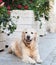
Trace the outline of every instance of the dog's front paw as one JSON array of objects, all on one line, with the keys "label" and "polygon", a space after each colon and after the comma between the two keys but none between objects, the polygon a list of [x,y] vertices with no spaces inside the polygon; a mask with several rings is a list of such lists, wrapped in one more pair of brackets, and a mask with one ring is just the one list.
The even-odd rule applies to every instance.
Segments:
[{"label": "dog's front paw", "polygon": [[34,60],[22,59],[23,62],[28,63],[35,64],[36,62]]},{"label": "dog's front paw", "polygon": [[26,59],[22,59],[23,62],[28,63],[29,63]]},{"label": "dog's front paw", "polygon": [[36,64],[35,60],[29,60],[29,63],[34,64]]},{"label": "dog's front paw", "polygon": [[35,61],[39,64],[43,63],[42,62],[42,61],[43,60],[39,59]]}]

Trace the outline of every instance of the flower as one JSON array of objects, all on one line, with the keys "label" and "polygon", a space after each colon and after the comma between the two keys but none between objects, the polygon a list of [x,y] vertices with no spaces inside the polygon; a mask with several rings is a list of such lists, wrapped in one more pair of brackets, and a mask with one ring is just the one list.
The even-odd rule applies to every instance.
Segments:
[{"label": "flower", "polygon": [[34,1],[30,0],[30,4],[31,3]]},{"label": "flower", "polygon": [[31,1],[33,0],[29,0]]},{"label": "flower", "polygon": [[10,11],[8,10],[7,14],[8,12],[8,15],[10,15]]},{"label": "flower", "polygon": [[0,3],[4,1],[0,0]]},{"label": "flower", "polygon": [[[41,15],[43,14],[41,13],[44,13],[46,17],[47,17],[47,16],[49,13],[50,8],[49,5],[49,0],[24,0],[26,1],[22,0],[4,0],[5,4],[5,6],[10,5],[11,7],[6,8],[12,10],[17,10],[15,9],[22,10],[33,10],[35,16],[35,20],[39,20]],[[10,9],[10,8],[11,8],[12,9]]]},{"label": "flower", "polygon": [[7,8],[9,10],[12,8],[8,5]]},{"label": "flower", "polygon": [[18,4],[20,5],[16,6],[20,9],[22,8],[22,5]]},{"label": "flower", "polygon": [[26,5],[25,4],[24,9],[28,9],[28,6]]},{"label": "flower", "polygon": [[0,5],[0,7],[3,7],[4,6],[4,2],[3,1]]}]

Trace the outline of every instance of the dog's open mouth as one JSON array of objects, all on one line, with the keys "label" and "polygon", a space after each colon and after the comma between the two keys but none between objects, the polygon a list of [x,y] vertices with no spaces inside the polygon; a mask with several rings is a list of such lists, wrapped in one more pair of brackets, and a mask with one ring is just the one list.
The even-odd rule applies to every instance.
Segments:
[{"label": "dog's open mouth", "polygon": [[23,39],[27,42],[25,43],[29,43],[30,44],[32,40],[28,39],[24,39],[26,38]]},{"label": "dog's open mouth", "polygon": [[26,39],[26,42],[31,42],[33,40],[30,40]]}]

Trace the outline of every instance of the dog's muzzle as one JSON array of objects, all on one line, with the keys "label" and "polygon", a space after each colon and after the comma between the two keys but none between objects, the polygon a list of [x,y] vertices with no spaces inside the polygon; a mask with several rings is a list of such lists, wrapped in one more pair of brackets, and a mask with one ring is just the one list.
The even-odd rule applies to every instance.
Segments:
[{"label": "dog's muzzle", "polygon": [[31,40],[29,35],[27,35],[27,39],[26,40],[27,42],[31,42],[33,40]]},{"label": "dog's muzzle", "polygon": [[30,40],[30,36],[27,36],[27,39]]}]

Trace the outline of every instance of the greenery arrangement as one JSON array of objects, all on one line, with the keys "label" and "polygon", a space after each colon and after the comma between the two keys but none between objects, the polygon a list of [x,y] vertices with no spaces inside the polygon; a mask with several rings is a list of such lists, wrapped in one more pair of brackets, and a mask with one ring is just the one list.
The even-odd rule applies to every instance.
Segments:
[{"label": "greenery arrangement", "polygon": [[42,15],[43,13],[44,15],[46,20],[47,19],[48,21],[48,17],[49,7],[49,0],[4,0],[6,6],[8,10],[18,9],[21,10],[33,10],[35,15],[35,20],[41,20],[39,19]]},{"label": "greenery arrangement", "polygon": [[[16,29],[16,25],[12,22],[14,21],[11,21],[10,14],[10,10],[17,10],[15,9],[22,10],[33,10],[35,15],[35,20],[40,20],[40,17],[42,17],[44,13],[44,15],[46,20],[48,20],[49,8],[49,0],[2,0],[4,1],[0,0],[0,31],[1,29],[3,33],[6,29],[7,31],[8,29],[9,33],[14,33],[12,32]],[[3,3],[3,1],[5,3],[5,7]]]},{"label": "greenery arrangement", "polygon": [[10,33],[14,33],[12,32],[16,29],[16,25],[12,22],[10,17],[10,13],[5,6],[1,6],[0,9],[0,32],[6,32],[4,31],[8,30],[8,34]]}]

